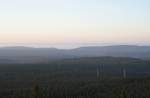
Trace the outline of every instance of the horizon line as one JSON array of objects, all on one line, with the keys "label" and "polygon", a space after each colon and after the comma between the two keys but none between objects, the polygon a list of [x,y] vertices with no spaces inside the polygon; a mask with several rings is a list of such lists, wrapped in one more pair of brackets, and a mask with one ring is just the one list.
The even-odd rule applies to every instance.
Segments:
[{"label": "horizon line", "polygon": [[28,45],[30,44],[26,45],[1,45],[0,43],[0,48],[15,48],[19,47],[17,48],[21,47],[24,48],[22,47],[27,48],[47,48],[51,49],[49,48],[62,49],[73,49],[85,47],[102,47],[117,46],[130,46],[145,47],[150,47],[150,45],[146,45],[136,44],[118,44],[104,45],[78,45],[80,46],[76,45],[72,46],[73,45],[67,46],[69,45]]}]

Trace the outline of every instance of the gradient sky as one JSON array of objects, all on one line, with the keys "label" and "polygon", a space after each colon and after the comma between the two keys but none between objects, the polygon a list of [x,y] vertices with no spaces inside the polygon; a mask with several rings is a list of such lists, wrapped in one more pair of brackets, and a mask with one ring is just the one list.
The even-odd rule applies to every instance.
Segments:
[{"label": "gradient sky", "polygon": [[99,43],[122,44],[149,44],[150,42],[150,0],[0,0],[0,44],[6,45],[9,44],[80,44]]}]

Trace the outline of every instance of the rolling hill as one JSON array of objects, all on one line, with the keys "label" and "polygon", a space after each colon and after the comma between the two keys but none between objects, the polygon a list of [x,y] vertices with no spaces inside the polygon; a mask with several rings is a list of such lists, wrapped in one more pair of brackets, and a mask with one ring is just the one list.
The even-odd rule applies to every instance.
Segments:
[{"label": "rolling hill", "polygon": [[127,57],[145,59],[150,59],[150,46],[133,46],[125,45],[121,45],[119,46],[106,46],[88,47],[82,47],[74,49],[65,49],[47,48],[40,48],[22,47],[10,47],[0,48],[0,63],[38,63],[43,62],[41,63],[46,63],[50,61],[63,59],[70,58],[90,57],[99,57],[104,56],[121,57]]}]

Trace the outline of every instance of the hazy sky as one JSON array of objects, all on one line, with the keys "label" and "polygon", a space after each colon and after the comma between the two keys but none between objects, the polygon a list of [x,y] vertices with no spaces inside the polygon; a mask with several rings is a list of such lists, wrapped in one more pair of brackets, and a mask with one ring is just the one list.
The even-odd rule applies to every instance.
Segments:
[{"label": "hazy sky", "polygon": [[118,44],[122,43],[139,44],[146,44],[150,43],[150,0],[0,0],[0,44],[47,44],[77,44],[100,43],[107,43]]}]

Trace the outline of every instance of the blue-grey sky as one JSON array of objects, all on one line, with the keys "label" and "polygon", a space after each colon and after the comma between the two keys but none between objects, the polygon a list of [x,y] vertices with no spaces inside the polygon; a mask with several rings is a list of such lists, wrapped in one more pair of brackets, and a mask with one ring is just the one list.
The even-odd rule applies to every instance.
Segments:
[{"label": "blue-grey sky", "polygon": [[80,43],[84,44],[93,43],[103,43],[122,44],[126,43],[127,44],[148,44],[150,41],[150,0],[0,0],[0,44],[15,44],[19,43],[28,44],[72,44]]}]

